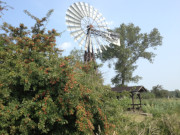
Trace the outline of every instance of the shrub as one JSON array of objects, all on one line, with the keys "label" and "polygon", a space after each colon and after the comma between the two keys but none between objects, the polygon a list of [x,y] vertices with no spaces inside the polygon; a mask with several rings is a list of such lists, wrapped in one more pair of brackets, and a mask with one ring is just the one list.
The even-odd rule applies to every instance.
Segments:
[{"label": "shrub", "polygon": [[90,63],[82,67],[81,65],[74,67],[71,66],[72,60],[70,57],[61,57],[61,51],[55,48],[56,42],[56,38],[59,34],[54,29],[47,32],[46,31],[43,26],[44,23],[50,15],[52,11],[49,12],[45,18],[39,19],[33,16],[29,12],[25,12],[37,21],[35,25],[30,31],[22,24],[18,27],[13,27],[5,23],[2,27],[5,31],[5,33],[0,35],[0,72],[1,76],[0,81],[0,134],[92,134],[98,131],[98,125],[103,133],[108,132],[109,126],[106,116],[102,108],[103,105],[100,92],[101,93],[104,88],[101,84],[100,86],[98,80],[96,80],[97,85],[93,85],[89,82],[83,81],[87,77],[93,77],[91,74],[92,68]]}]

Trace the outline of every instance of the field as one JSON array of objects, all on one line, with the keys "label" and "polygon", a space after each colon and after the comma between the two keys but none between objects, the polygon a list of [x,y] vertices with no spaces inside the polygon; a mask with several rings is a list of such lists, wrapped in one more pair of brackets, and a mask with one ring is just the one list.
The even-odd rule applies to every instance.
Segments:
[{"label": "field", "polygon": [[[114,133],[122,135],[128,134],[139,135],[180,135],[180,99],[144,99],[143,101],[144,105],[140,111],[136,110],[135,112],[131,111],[126,111],[124,107],[124,110],[120,112],[119,117],[116,124],[116,130]],[[122,101],[125,100],[127,101],[127,99],[122,99]]]}]

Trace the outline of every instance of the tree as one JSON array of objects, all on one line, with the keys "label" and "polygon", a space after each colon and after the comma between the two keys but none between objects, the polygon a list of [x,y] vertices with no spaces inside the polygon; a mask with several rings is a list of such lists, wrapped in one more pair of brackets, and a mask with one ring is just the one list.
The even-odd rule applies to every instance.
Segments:
[{"label": "tree", "polygon": [[75,47],[70,53],[70,57],[73,57],[74,62],[73,60],[71,64],[72,66],[76,64],[76,62],[83,63],[83,59],[84,51],[82,50],[77,50]]},{"label": "tree", "polygon": [[161,97],[160,91],[163,90],[163,86],[161,85],[155,85],[157,86],[153,86],[151,92],[151,93],[155,94],[155,97]]},{"label": "tree", "polygon": [[141,95],[143,99],[150,99],[155,98],[155,94],[149,91],[148,91],[144,93],[141,94],[143,95]]},{"label": "tree", "polygon": [[92,68],[91,63],[84,65],[80,65],[70,66],[71,58],[61,56],[61,50],[56,49],[56,38],[61,33],[57,33],[55,29],[47,31],[44,26],[52,11],[51,9],[44,18],[40,19],[32,15],[27,11],[25,12],[36,21],[35,25],[29,30],[24,24],[20,24],[19,27],[14,27],[6,23],[2,27],[4,33],[0,34],[0,75],[1,73],[0,82],[0,134],[63,134],[93,134],[98,133],[98,128],[100,125],[102,133],[106,134],[109,128],[109,124],[103,110],[102,92],[104,88],[100,79],[95,79],[91,77],[93,75],[90,72]]},{"label": "tree", "polygon": [[2,16],[3,14],[4,16],[3,11],[7,11],[10,7],[11,9],[13,8],[8,5],[7,4],[7,3],[0,0],[0,19]]},{"label": "tree", "polygon": [[149,51],[149,49],[156,49],[156,47],[162,44],[162,38],[159,33],[158,29],[154,28],[149,34],[147,33],[141,33],[140,31],[141,29],[137,26],[133,26],[135,25],[131,23],[131,24],[126,25],[121,23],[120,27],[115,29],[114,32],[116,32],[120,34],[120,40],[121,46],[119,46],[112,44],[110,44],[109,48],[108,46],[106,51],[105,49],[100,57],[102,61],[110,60],[114,58],[117,60],[114,64],[115,64],[115,70],[117,74],[112,80],[112,83],[116,85],[125,85],[126,83],[133,82],[138,82],[138,80],[142,77],[137,76],[133,76],[133,73],[137,67],[136,62],[141,58],[143,58],[151,62],[153,62],[153,58],[156,57],[154,53]]},{"label": "tree", "polygon": [[158,98],[167,98],[169,96],[170,98],[170,92],[169,91],[164,89],[162,85],[156,85],[158,86],[153,86],[151,92],[152,93],[154,93],[155,97]]},{"label": "tree", "polygon": [[180,98],[180,90],[177,89],[174,91],[175,95],[176,98]]}]

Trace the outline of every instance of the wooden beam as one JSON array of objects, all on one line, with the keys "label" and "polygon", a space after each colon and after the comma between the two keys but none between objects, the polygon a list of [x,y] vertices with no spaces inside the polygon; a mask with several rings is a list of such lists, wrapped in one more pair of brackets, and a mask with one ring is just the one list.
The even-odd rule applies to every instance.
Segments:
[{"label": "wooden beam", "polygon": [[142,106],[141,101],[141,95],[140,94],[136,95],[138,96],[140,103],[140,107],[141,109],[141,104]]},{"label": "wooden beam", "polygon": [[132,101],[133,111],[134,113],[134,93],[132,93]]}]

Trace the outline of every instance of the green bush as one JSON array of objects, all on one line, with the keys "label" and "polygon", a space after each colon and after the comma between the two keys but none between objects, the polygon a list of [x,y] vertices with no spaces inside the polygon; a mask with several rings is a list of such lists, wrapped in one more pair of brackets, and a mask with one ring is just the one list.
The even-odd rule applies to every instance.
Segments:
[{"label": "green bush", "polygon": [[93,70],[92,67],[93,63],[86,64],[82,66],[81,64],[75,66],[71,66],[72,60],[70,57],[61,57],[61,51],[55,48],[56,42],[56,37],[60,35],[54,29],[47,32],[42,27],[50,13],[47,14],[47,17],[40,19],[34,17],[27,12],[30,16],[36,20],[35,26],[30,31],[22,24],[18,27],[13,27],[5,23],[2,27],[5,31],[5,33],[0,35],[0,72],[1,76],[0,81],[0,134],[76,134],[92,134],[98,132],[98,127],[100,127],[103,134],[107,133],[110,127],[103,109],[103,104],[102,91],[105,89],[101,82],[102,79],[98,79],[94,81],[94,85],[91,83],[96,76],[91,74]]},{"label": "green bush", "polygon": [[155,98],[155,94],[150,92],[145,92],[141,94],[142,99],[150,99]]}]

